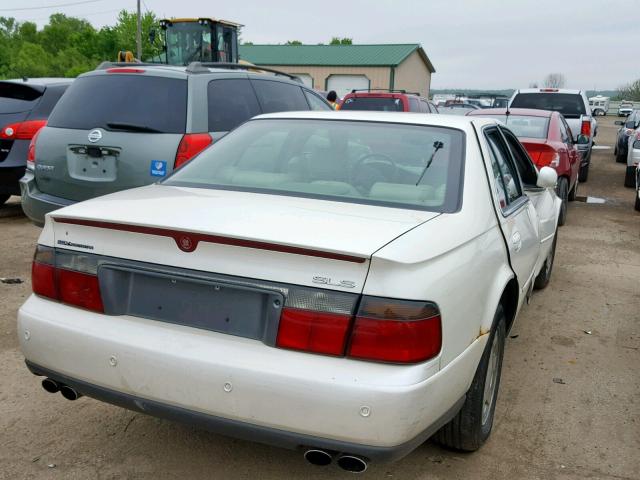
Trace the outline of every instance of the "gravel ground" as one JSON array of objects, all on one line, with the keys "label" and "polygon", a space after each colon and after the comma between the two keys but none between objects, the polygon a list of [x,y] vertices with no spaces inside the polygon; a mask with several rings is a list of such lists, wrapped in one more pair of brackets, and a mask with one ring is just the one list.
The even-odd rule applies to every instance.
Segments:
[{"label": "gravel ground", "polygon": [[[580,479],[587,478],[640,479],[640,333],[640,215],[633,210],[633,191],[623,187],[624,165],[614,163],[612,148],[595,150],[589,182],[580,186],[579,195],[605,198],[604,205],[577,201],[570,205],[567,223],[560,231],[555,267],[549,288],[534,295],[529,306],[523,309],[507,343],[505,363],[493,434],[487,444],[473,455],[450,452],[428,442],[395,464],[372,465],[365,475],[369,478],[430,479],[463,478],[486,479]],[[72,403],[42,390],[39,379],[27,372],[18,346],[15,328],[16,311],[30,292],[30,264],[39,229],[27,223],[16,199],[0,210],[0,277],[20,277],[25,283],[0,285],[0,478],[14,479],[211,478],[237,479],[326,478],[350,478],[336,467],[320,468],[307,465],[299,453],[227,438],[189,427],[135,413],[85,398]],[[614,117],[599,118],[598,145],[612,147],[615,137]]]}]

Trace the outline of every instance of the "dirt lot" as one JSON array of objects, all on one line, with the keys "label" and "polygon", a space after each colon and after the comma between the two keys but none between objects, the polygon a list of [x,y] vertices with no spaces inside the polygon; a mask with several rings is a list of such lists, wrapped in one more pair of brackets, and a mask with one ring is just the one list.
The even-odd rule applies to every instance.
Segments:
[{"label": "dirt lot", "polygon": [[[572,479],[593,478],[640,479],[640,215],[633,210],[633,191],[623,187],[624,165],[614,163],[612,149],[595,150],[589,182],[581,186],[578,194],[605,198],[606,204],[575,202],[570,205],[567,226],[561,227],[554,273],[548,289],[535,294],[529,306],[524,309],[509,337],[493,436],[479,452],[470,455],[450,452],[428,442],[396,464],[374,465],[365,474],[368,478],[431,479],[460,478],[489,479],[543,478]],[[18,285],[0,284],[0,478],[76,479],[157,478],[345,478],[350,476],[334,466],[326,468],[307,466],[300,453],[230,439],[171,422],[156,419],[84,398],[73,403],[42,391],[39,380],[26,370],[18,345],[15,328],[16,311],[30,292],[30,261],[39,230],[21,216],[18,204],[0,209],[0,277],[19,277],[27,281]],[[611,117],[601,119],[597,140],[600,146],[613,145],[616,130]]]}]

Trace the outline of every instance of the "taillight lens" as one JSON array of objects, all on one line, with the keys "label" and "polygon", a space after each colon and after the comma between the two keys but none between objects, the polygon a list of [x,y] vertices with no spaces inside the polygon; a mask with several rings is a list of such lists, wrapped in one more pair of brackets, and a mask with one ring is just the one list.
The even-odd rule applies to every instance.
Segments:
[{"label": "taillight lens", "polygon": [[71,253],[57,254],[55,249],[38,245],[36,249],[32,266],[32,287],[35,294],[59,301],[63,303],[98,312],[104,312],[97,272],[97,265],[83,255]]},{"label": "taillight lens", "polygon": [[41,130],[38,130],[33,137],[30,142],[28,147],[27,158],[27,168],[31,170],[35,170],[35,156],[36,152],[35,148],[36,146],[36,142]]},{"label": "taillight lens", "polygon": [[[284,307],[280,320],[276,344],[278,347],[298,350],[307,352],[349,357],[364,360],[406,364],[422,362],[437,356],[441,348],[442,341],[440,312],[435,304],[428,302],[399,300],[364,296],[356,314],[352,313],[355,306],[345,311],[347,299],[341,299],[341,306],[336,305],[336,312],[331,312]],[[330,306],[325,301],[321,307],[325,309]]]},{"label": "taillight lens", "polygon": [[418,363],[434,357],[440,352],[442,340],[440,312],[435,304],[427,302],[419,302],[371,297],[364,297],[355,320],[347,355],[354,358],[397,363]]},{"label": "taillight lens", "polygon": [[178,147],[173,168],[177,168],[189,161],[212,143],[212,137],[207,133],[197,133],[195,134],[185,134],[182,139]]},{"label": "taillight lens", "polygon": [[581,135],[586,135],[584,136],[590,137],[591,133],[591,122],[588,120],[584,120],[581,124]]},{"label": "taillight lens", "polygon": [[285,308],[282,312],[277,336],[276,345],[280,347],[317,353],[340,356],[344,354],[346,340],[352,316],[289,308]]},{"label": "taillight lens", "polygon": [[144,69],[127,67],[118,67],[114,68],[110,68],[106,70],[106,73],[144,73],[145,71]]},{"label": "taillight lens", "polygon": [[12,140],[31,140],[34,136],[42,127],[46,125],[47,120],[31,120],[29,121],[19,122],[7,125],[0,130],[0,138]]}]

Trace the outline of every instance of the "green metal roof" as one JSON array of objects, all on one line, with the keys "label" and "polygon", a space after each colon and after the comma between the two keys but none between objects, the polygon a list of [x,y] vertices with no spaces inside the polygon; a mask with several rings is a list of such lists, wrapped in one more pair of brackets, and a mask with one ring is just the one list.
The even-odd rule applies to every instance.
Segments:
[{"label": "green metal roof", "polygon": [[240,45],[240,58],[258,65],[289,66],[397,66],[412,53],[417,50],[431,72],[436,72],[420,44],[382,44],[378,45]]}]

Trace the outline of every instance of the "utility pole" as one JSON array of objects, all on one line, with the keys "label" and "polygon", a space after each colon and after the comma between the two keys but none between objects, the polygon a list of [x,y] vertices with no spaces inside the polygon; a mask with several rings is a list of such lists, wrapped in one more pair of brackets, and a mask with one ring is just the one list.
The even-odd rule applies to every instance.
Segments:
[{"label": "utility pole", "polygon": [[141,9],[140,0],[137,0],[137,20],[136,43],[137,53],[136,58],[142,62],[142,56],[141,33]]}]

